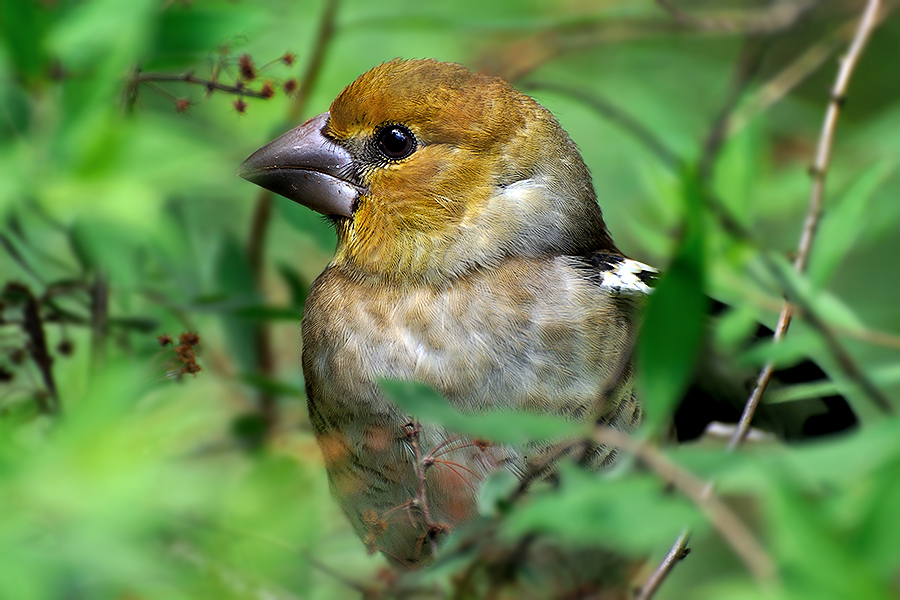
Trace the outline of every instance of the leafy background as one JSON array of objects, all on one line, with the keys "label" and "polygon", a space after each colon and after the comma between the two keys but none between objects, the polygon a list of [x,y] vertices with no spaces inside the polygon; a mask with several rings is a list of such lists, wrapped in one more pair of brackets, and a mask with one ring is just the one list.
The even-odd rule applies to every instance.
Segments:
[{"label": "leafy background", "polygon": [[[361,72],[393,57],[435,57],[502,74],[551,109],[583,150],[611,230],[627,255],[673,271],[669,292],[650,309],[661,315],[686,315],[673,330],[654,328],[654,345],[641,354],[643,373],[676,373],[670,378],[645,377],[649,425],[639,435],[654,447],[677,398],[685,336],[700,326],[685,304],[702,291],[733,305],[716,338],[735,349],[755,319],[773,325],[785,289],[769,268],[795,251],[811,185],[808,170],[837,65],[864,5],[856,0],[686,3],[562,0],[543,2],[278,1],[28,0],[0,2],[0,440],[0,598],[338,598],[391,593],[382,558],[368,556],[329,497],[321,461],[305,417],[298,324],[306,288],[328,262],[335,238],[323,220],[284,199],[268,197],[233,174],[243,158],[275,135],[326,109],[332,98]],[[800,318],[780,346],[763,343],[735,354],[754,369],[770,358],[787,365],[807,355],[822,363],[862,420],[853,434],[801,446],[753,445],[731,455],[715,442],[657,449],[680,469],[716,482],[716,492],[741,516],[776,566],[774,577],[755,577],[699,507],[666,490],[666,474],[632,460],[605,480],[570,474],[562,491],[513,508],[503,524],[512,533],[537,529],[564,538],[608,539],[657,563],[683,525],[693,523],[692,551],[660,589],[659,598],[890,598],[900,596],[900,422],[878,410],[858,382],[869,379],[894,406],[900,394],[900,277],[900,203],[896,203],[900,81],[894,61],[900,33],[890,2],[852,80],[827,180],[826,208],[807,276],[788,279],[862,371],[850,378],[823,339],[823,328]],[[724,226],[709,200],[716,199],[751,236],[736,236]],[[234,88],[208,93],[204,85],[160,80],[187,73]],[[453,573],[429,573],[429,584],[450,595]],[[780,390],[782,400],[811,393],[807,386]],[[178,343],[183,332],[198,332],[200,345]],[[244,54],[255,64],[254,78],[239,63]],[[201,372],[186,375],[196,351]],[[254,99],[268,82],[275,95]],[[159,334],[177,339],[161,347]]]}]

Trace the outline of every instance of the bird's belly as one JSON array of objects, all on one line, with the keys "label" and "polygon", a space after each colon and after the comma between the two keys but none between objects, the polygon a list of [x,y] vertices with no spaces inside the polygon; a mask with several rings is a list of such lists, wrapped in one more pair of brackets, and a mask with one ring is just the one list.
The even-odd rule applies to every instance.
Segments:
[{"label": "bird's belly", "polygon": [[557,305],[551,305],[542,282],[532,291],[519,287],[515,300],[492,288],[415,291],[382,298],[377,290],[355,294],[345,279],[332,290],[326,288],[334,282],[327,279],[309,294],[303,324],[303,358],[311,420],[323,452],[333,494],[366,544],[408,565],[430,555],[430,540],[477,517],[477,500],[484,478],[502,468],[521,475],[528,470],[524,450],[460,439],[436,425],[418,424],[384,397],[378,386],[378,378],[395,378],[422,382],[444,395],[460,412],[472,414],[494,410],[520,410],[561,415],[578,420],[596,420],[631,393],[627,376],[610,396],[610,378],[619,378],[620,359],[617,345],[603,342],[628,324],[614,314],[604,314],[604,298],[590,299],[593,313],[586,315],[571,298],[556,294]]}]

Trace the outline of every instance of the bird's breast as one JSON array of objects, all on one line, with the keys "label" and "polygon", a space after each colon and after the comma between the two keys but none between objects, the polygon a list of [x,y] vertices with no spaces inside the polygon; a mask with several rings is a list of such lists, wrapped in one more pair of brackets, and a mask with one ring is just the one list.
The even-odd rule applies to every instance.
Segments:
[{"label": "bird's breast", "polygon": [[376,534],[398,514],[409,524],[404,506],[416,493],[421,475],[416,473],[415,460],[439,448],[442,462],[432,468],[428,483],[435,518],[455,524],[472,519],[481,479],[502,467],[521,474],[527,467],[522,451],[455,441],[452,433],[426,425],[417,433],[416,448],[410,443],[409,418],[382,395],[377,384],[379,378],[407,379],[423,383],[442,393],[460,412],[476,413],[492,410],[517,410],[557,414],[579,420],[597,420],[616,410],[631,393],[622,353],[628,353],[635,330],[633,306],[583,276],[568,258],[508,260],[489,270],[480,271],[443,286],[372,283],[331,266],[314,284],[307,299],[302,327],[303,359],[311,420],[322,448],[334,493],[363,539],[405,563],[417,549],[407,543],[417,536]]}]

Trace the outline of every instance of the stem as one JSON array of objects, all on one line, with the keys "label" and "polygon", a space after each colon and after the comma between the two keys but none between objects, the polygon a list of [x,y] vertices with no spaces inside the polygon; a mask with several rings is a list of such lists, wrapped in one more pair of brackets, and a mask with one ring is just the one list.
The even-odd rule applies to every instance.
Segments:
[{"label": "stem", "polygon": [[[813,242],[822,216],[826,176],[832,149],[837,120],[844,102],[849,80],[876,23],[880,4],[880,0],[868,0],[847,54],[843,58],[833,87],[818,143],[814,163],[810,170],[813,180],[807,212],[794,264],[795,271],[802,274],[806,269]],[[732,450],[738,447],[746,435],[760,401],[771,379],[775,362],[769,361],[761,371],[755,387],[746,404],[740,420],[728,446]],[[776,343],[782,339],[789,328],[792,316],[792,305],[785,299],[773,337]]]}]

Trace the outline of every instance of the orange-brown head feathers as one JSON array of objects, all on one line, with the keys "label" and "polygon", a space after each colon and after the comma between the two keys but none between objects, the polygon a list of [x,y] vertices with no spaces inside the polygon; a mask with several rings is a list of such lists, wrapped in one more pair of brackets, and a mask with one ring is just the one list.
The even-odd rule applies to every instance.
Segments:
[{"label": "orange-brown head feathers", "polygon": [[367,130],[371,132],[384,123],[409,123],[418,131],[424,144],[444,143],[484,152],[506,143],[525,123],[535,111],[535,103],[529,98],[517,92],[505,80],[470,71],[461,65],[430,60],[396,60],[378,66],[365,73],[341,92],[331,105],[328,131],[333,137],[347,139]]},{"label": "orange-brown head feathers", "polygon": [[[574,143],[546,109],[499,78],[472,72],[460,65],[429,60],[394,60],[375,67],[350,84],[333,102],[329,112],[313,120],[275,141],[245,162],[246,177],[334,217],[339,239],[334,265],[366,277],[444,281],[479,267],[493,265],[508,256],[540,256],[584,253],[598,249],[617,252],[603,222],[588,171]],[[321,180],[329,184],[322,202],[305,200],[303,196]],[[314,164],[296,166],[290,160],[296,154],[315,154]]]}]

